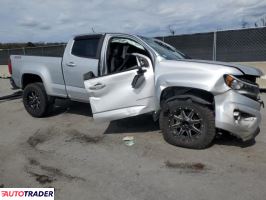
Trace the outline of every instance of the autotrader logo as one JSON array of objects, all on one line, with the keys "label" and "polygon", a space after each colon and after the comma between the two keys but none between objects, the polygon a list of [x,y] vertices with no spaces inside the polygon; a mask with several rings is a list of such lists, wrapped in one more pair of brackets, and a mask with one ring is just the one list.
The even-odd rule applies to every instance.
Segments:
[{"label": "autotrader logo", "polygon": [[33,200],[37,199],[40,200],[54,200],[54,188],[0,188],[0,200],[30,200],[28,199]]}]

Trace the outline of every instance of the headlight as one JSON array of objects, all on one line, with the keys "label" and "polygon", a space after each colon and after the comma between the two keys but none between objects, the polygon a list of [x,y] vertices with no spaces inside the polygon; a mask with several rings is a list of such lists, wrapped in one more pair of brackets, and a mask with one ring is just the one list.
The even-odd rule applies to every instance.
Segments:
[{"label": "headlight", "polygon": [[257,84],[255,83],[253,83],[253,84],[239,79],[232,75],[225,75],[224,77],[226,85],[230,87],[231,89],[235,90],[239,93],[249,97],[256,100],[257,99],[259,98],[259,88]]},{"label": "headlight", "polygon": [[235,90],[239,90],[243,88],[244,86],[244,85],[243,81],[240,80],[231,75],[225,75],[225,83],[231,88]]}]

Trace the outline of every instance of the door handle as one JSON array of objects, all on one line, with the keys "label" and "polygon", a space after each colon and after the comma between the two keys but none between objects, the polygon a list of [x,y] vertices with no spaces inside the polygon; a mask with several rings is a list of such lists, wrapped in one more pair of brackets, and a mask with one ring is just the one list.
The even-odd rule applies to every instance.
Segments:
[{"label": "door handle", "polygon": [[101,83],[98,83],[93,86],[89,87],[90,90],[97,90],[101,89],[105,87],[105,85]]},{"label": "door handle", "polygon": [[71,67],[75,67],[77,65],[73,62],[70,62],[66,64],[67,66]]}]

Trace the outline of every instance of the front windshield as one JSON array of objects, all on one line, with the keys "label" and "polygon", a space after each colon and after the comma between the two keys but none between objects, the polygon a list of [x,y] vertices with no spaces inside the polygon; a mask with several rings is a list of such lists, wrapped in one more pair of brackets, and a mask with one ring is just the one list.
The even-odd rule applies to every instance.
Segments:
[{"label": "front windshield", "polygon": [[159,55],[168,60],[176,60],[185,59],[188,57],[183,54],[182,53],[175,50],[154,39],[153,38],[141,37],[146,43],[156,51]]}]

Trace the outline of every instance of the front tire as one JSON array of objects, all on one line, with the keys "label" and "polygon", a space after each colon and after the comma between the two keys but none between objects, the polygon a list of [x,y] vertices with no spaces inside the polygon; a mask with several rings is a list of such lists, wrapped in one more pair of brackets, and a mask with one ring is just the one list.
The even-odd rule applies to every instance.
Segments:
[{"label": "front tire", "polygon": [[187,148],[196,149],[203,149],[208,147],[212,142],[214,138],[216,133],[215,126],[215,119],[213,111],[207,107],[203,105],[193,102],[189,99],[190,100],[175,100],[168,102],[164,103],[160,116],[160,128],[162,129],[164,138],[167,142],[173,145]]},{"label": "front tire", "polygon": [[48,98],[48,96],[43,85],[43,83],[37,82],[38,83],[33,83],[26,86],[23,92],[23,103],[25,108],[30,115],[38,118],[43,117],[48,114],[49,109],[50,105]]}]

